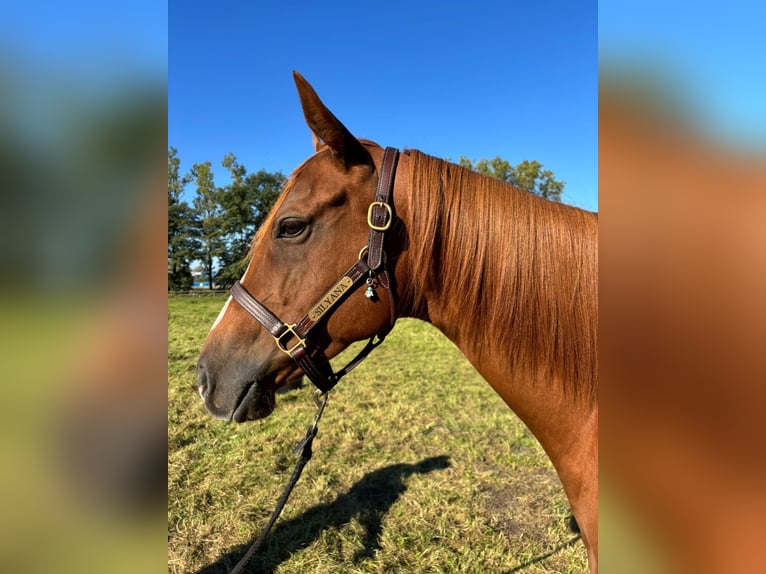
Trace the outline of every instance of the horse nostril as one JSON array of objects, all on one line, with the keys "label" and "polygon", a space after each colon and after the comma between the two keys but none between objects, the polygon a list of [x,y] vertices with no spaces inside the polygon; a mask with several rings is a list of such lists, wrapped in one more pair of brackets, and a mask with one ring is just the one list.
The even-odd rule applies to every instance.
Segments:
[{"label": "horse nostril", "polygon": [[204,361],[200,360],[197,365],[198,386],[198,390],[199,394],[203,402],[209,393],[210,389],[210,382],[207,371]]}]

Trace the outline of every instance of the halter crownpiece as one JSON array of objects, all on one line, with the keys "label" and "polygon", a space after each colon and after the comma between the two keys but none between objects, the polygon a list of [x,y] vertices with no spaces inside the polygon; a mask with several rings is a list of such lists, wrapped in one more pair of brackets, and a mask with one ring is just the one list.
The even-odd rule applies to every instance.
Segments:
[{"label": "halter crownpiece", "polygon": [[[395,217],[391,199],[399,153],[396,148],[387,147],[384,152],[375,197],[368,209],[367,222],[370,229],[367,245],[360,251],[359,258],[296,324],[284,323],[264,305],[249,293],[238,280],[231,288],[231,297],[272,335],[278,348],[292,358],[317,388],[324,393],[331,390],[339,380],[354,368],[376,347],[381,343],[393,326],[396,319],[394,301],[384,250],[385,232],[389,230]],[[379,285],[388,291],[390,311],[390,325],[384,332],[374,335],[360,352],[341,370],[334,373],[327,362],[318,367],[308,350],[309,345],[318,349],[307,340],[310,332],[336,305],[340,304],[363,283],[367,284],[366,296],[374,302],[377,298],[375,290]]]}]

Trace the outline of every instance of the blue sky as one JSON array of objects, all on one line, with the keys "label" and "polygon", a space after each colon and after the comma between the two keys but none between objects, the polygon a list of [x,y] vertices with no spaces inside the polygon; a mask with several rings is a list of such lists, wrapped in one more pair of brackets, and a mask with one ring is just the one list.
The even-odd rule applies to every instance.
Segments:
[{"label": "blue sky", "polygon": [[615,61],[623,65],[632,64],[655,69],[659,76],[687,106],[693,120],[710,134],[725,142],[766,147],[766,10],[766,3],[760,0],[731,0],[723,5],[655,0],[606,0],[599,3],[598,14],[599,57],[606,62]]},{"label": "blue sky", "polygon": [[230,150],[252,172],[262,168],[287,174],[312,152],[310,133],[305,125],[290,71],[297,69],[313,85],[322,99],[355,135],[400,148],[415,148],[440,157],[492,158],[499,155],[514,164],[524,159],[537,159],[566,183],[564,201],[596,211],[597,205],[597,2],[386,2],[209,2],[172,0],[169,5],[169,115],[168,144],[178,148],[184,170],[205,159],[213,162],[219,184],[225,179],[221,159]]},{"label": "blue sky", "polygon": [[89,83],[91,77],[107,82],[133,74],[151,78],[164,78],[167,71],[167,9],[164,2],[153,0],[135,0],[119,3],[96,0],[72,0],[68,2],[54,2],[50,0],[25,0],[25,2],[0,2],[0,53],[9,61],[14,60],[35,68],[28,72],[57,74],[62,69],[71,73],[74,81]]}]

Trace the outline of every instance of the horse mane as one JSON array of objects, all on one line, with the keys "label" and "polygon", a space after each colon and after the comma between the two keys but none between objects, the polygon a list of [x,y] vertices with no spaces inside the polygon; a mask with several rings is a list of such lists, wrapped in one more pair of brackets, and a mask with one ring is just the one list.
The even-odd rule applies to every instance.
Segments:
[{"label": "horse mane", "polygon": [[501,354],[509,360],[514,374],[558,381],[568,390],[593,402],[597,393],[597,214],[552,202],[499,181],[414,150],[407,150],[410,162],[409,197],[396,199],[408,203],[406,211],[411,219],[407,226],[411,274],[410,297],[415,312],[427,317],[438,314],[441,326],[466,341],[474,341],[476,352]]}]

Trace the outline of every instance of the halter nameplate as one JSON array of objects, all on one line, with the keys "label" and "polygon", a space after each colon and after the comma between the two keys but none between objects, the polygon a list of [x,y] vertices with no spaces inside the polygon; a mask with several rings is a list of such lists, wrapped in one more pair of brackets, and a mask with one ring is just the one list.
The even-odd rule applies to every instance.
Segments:
[{"label": "halter nameplate", "polygon": [[337,283],[321,298],[319,302],[308,314],[309,319],[317,323],[325,313],[340,300],[345,292],[354,285],[354,281],[350,277],[345,276]]}]

